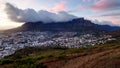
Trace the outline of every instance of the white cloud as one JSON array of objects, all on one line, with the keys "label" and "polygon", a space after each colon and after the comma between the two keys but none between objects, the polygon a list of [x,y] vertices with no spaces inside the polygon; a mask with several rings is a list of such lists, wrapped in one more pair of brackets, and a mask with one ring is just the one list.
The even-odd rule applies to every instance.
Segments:
[{"label": "white cloud", "polygon": [[56,13],[52,13],[44,10],[41,10],[37,12],[33,9],[27,9],[23,10],[16,7],[9,3],[6,3],[6,11],[8,15],[8,16],[12,21],[21,22],[33,22],[42,21],[47,23],[50,22],[60,22],[72,20],[72,19],[77,18],[76,16],[69,14],[68,13],[64,11]]}]

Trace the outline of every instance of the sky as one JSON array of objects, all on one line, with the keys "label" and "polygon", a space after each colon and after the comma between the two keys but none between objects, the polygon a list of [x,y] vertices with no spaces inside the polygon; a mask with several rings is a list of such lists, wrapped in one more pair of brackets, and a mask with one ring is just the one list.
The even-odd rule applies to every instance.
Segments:
[{"label": "sky", "polygon": [[[54,13],[54,15],[58,17],[55,18],[54,16],[54,19],[52,17],[52,21],[53,20],[59,18],[61,19],[59,20],[55,20],[56,21],[68,20],[76,17],[84,17],[86,19],[93,21],[94,23],[101,24],[106,24],[114,26],[120,26],[120,0],[0,0],[0,30],[8,29],[17,27],[22,25],[29,17],[24,15],[28,15],[27,13],[31,14],[31,16],[35,17],[30,12],[32,11],[30,11],[31,9],[34,13],[41,14],[41,16],[40,16],[39,14],[38,18],[44,19],[40,17],[42,16],[45,15],[44,18],[48,17],[44,14],[48,13],[48,15],[52,13]],[[24,19],[13,20],[13,18],[15,19],[17,18],[14,18],[19,16],[15,16],[15,12],[16,14],[17,12],[18,10],[20,14],[19,15]],[[48,11],[46,13],[41,11],[40,10]],[[70,17],[67,19],[62,19],[65,17]],[[63,14],[65,14],[64,16],[63,18]],[[34,19],[38,20],[35,18],[34,18]],[[7,5],[5,4],[8,3]],[[6,9],[7,6],[7,11]],[[15,11],[16,9],[17,11]],[[24,12],[28,12],[26,13]],[[13,8],[10,8],[11,7]],[[62,12],[63,11],[65,12]]]}]

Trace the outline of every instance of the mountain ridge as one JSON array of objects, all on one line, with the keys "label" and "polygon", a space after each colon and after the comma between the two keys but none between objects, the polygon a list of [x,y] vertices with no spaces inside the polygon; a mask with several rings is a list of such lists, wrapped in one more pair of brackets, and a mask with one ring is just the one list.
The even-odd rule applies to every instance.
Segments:
[{"label": "mountain ridge", "polygon": [[13,32],[19,31],[17,32],[22,31],[65,31],[72,32],[70,31],[77,32],[97,32],[101,31],[99,32],[103,31],[107,31],[107,32],[119,30],[120,28],[120,27],[116,26],[102,25],[95,24],[89,20],[85,20],[84,18],[77,18],[70,21],[64,22],[57,22],[45,23],[40,21],[38,22],[28,22],[24,24],[20,27],[8,30],[6,31],[10,32],[8,31]]}]

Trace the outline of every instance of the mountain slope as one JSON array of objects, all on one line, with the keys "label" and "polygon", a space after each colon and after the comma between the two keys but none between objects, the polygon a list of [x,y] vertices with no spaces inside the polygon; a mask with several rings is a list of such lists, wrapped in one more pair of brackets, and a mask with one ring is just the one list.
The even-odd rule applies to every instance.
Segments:
[{"label": "mountain slope", "polygon": [[5,59],[0,60],[0,67],[3,68],[120,68],[120,64],[119,66],[120,60],[120,39],[116,39],[118,40],[108,42],[104,44],[102,44],[95,46],[90,46],[83,48],[74,49],[58,48],[48,48],[44,49],[38,48],[27,48],[16,51],[14,54],[4,58]]},{"label": "mountain slope", "polygon": [[14,32],[19,31],[73,31],[77,32],[75,31],[80,32],[95,32],[108,31],[112,31],[120,29],[120,27],[115,27],[114,25],[114,27],[107,25],[101,25],[95,24],[88,20],[86,20],[83,18],[76,18],[78,19],[74,19],[70,21],[66,22],[54,22],[50,23],[36,22],[28,22],[21,26],[21,27],[9,30],[8,29],[8,33],[9,31],[13,32],[12,31]]}]

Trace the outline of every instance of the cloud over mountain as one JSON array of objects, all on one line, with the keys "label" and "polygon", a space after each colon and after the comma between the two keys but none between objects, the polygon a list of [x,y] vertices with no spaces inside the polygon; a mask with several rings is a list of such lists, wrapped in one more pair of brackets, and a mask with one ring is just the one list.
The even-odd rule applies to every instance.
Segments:
[{"label": "cloud over mountain", "polygon": [[120,1],[118,0],[95,0],[97,1],[93,4],[95,5],[90,6],[89,8],[94,11],[98,11],[96,12],[100,11],[111,10],[115,10],[120,9]]},{"label": "cloud over mountain", "polygon": [[22,22],[34,22],[41,21],[46,23],[55,22],[60,22],[72,20],[72,19],[77,18],[77,17],[68,13],[64,11],[58,12],[59,13],[54,13],[43,10],[38,11],[38,12],[33,9],[24,9],[26,10],[20,9],[18,8],[9,3],[6,3],[6,9],[5,7],[6,12],[8,15],[9,19],[13,20],[11,21]]}]

